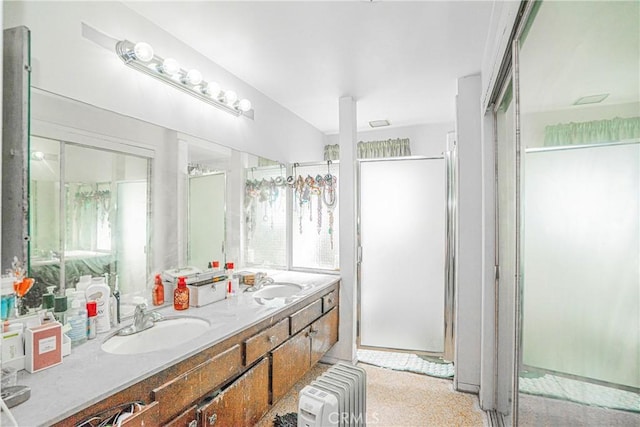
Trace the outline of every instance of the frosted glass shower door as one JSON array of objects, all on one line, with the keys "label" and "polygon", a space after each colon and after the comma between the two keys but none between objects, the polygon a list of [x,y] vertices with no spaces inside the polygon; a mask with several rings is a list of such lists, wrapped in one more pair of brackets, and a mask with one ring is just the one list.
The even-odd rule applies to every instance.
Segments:
[{"label": "frosted glass shower door", "polygon": [[363,161],[360,165],[360,194],[359,207],[362,260],[360,267],[360,346],[443,353],[444,349],[446,190],[445,181],[445,162],[443,158],[433,159],[414,159]]}]

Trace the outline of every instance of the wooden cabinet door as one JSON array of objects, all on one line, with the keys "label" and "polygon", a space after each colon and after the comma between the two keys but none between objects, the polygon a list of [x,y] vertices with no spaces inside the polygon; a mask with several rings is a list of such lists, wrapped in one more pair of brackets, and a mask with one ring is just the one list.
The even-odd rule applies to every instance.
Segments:
[{"label": "wooden cabinet door", "polygon": [[311,338],[311,365],[315,365],[323,356],[338,340],[338,308],[334,308],[311,325],[310,328],[309,334]]},{"label": "wooden cabinet door", "polygon": [[274,403],[287,393],[292,386],[307,372],[310,367],[310,350],[309,327],[307,327],[272,352],[272,403]]},{"label": "wooden cabinet door", "polygon": [[269,407],[269,359],[265,358],[241,376],[212,400],[198,410],[199,414],[200,425],[204,427],[214,426],[229,426],[233,427],[252,426],[266,413]]}]

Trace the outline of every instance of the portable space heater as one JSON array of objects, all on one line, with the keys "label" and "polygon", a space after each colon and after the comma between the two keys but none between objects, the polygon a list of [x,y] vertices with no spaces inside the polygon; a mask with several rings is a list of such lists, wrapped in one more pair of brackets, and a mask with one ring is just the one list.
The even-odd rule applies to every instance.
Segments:
[{"label": "portable space heater", "polygon": [[298,427],[359,426],[366,426],[366,372],[361,368],[343,363],[337,363],[309,385],[305,386],[300,393],[298,409]]}]

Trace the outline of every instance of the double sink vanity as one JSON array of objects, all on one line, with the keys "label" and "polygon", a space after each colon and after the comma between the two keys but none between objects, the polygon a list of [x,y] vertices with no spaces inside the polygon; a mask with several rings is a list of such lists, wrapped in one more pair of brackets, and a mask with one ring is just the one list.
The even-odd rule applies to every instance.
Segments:
[{"label": "double sink vanity", "polygon": [[268,274],[276,281],[254,292],[240,292],[233,297],[202,307],[179,312],[170,307],[164,307],[156,311],[161,315],[152,327],[131,335],[104,334],[73,349],[60,365],[32,374],[20,371],[17,383],[31,387],[31,399],[11,409],[20,426],[56,425],[65,426],[77,425],[97,414],[135,402],[141,402],[141,408],[122,422],[122,426],[149,426],[162,425],[190,427],[220,425],[238,426],[255,424],[338,340],[338,314],[339,276],[279,271]]}]

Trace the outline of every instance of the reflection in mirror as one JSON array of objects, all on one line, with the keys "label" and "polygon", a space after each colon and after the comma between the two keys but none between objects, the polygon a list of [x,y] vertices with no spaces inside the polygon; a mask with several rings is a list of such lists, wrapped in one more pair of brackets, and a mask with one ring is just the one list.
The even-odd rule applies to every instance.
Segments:
[{"label": "reflection in mirror", "polygon": [[245,172],[244,213],[244,259],[246,264],[254,266],[286,267],[287,263],[286,254],[286,214],[288,190],[287,192],[286,169],[283,165],[271,160],[255,156],[248,156]]},{"label": "reflection in mirror", "polygon": [[82,275],[106,276],[111,287],[130,297],[139,296],[145,297],[148,272],[149,180],[150,160],[133,155],[32,136],[31,154],[30,241],[30,275],[36,279],[36,285],[25,299],[26,306],[33,307],[39,306],[46,286],[55,286],[60,290],[74,286]]},{"label": "reflection in mirror", "polygon": [[228,161],[232,150],[212,144],[200,145],[189,143],[188,189],[188,227],[187,264],[201,269],[209,268],[211,261],[219,261],[222,268],[225,260],[226,171],[228,167]]}]

